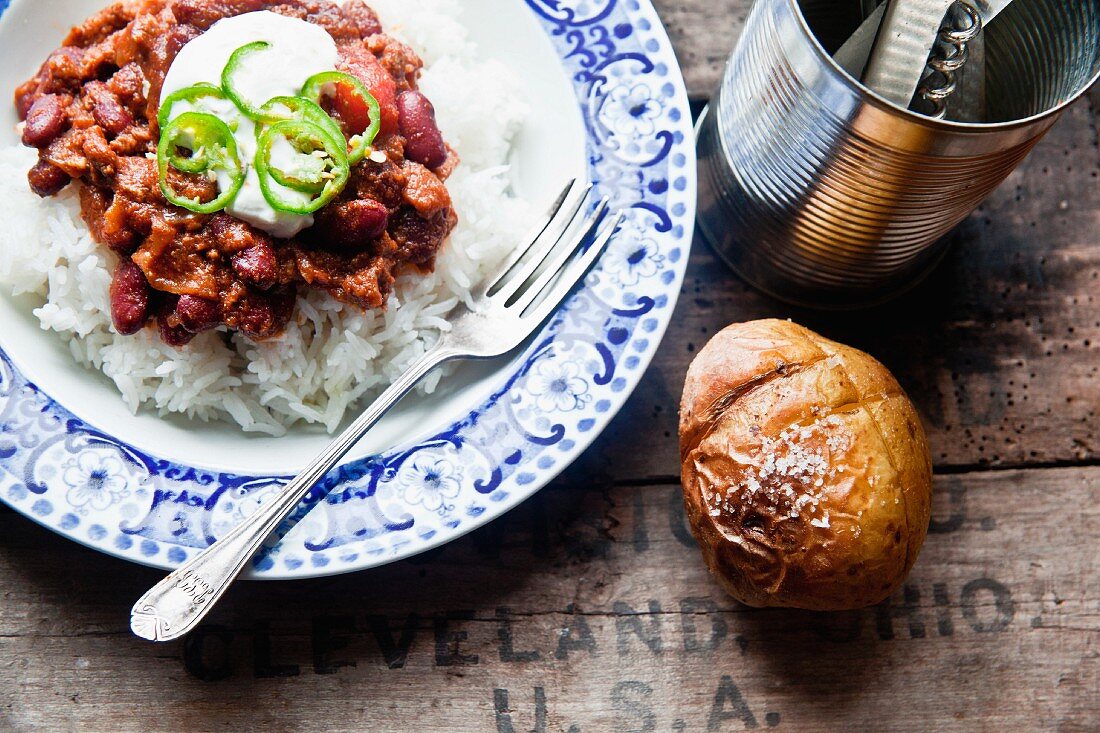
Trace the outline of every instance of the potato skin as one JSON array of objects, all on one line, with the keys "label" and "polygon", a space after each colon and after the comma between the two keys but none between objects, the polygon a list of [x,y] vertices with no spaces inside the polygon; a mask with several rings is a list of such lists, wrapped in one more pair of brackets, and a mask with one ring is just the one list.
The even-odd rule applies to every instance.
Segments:
[{"label": "potato skin", "polygon": [[735,599],[754,607],[790,607],[825,611],[861,608],[882,601],[901,585],[916,559],[929,527],[933,470],[926,437],[915,408],[887,369],[867,354],[828,340],[789,321],[766,320],[732,325],[715,336],[691,364],[684,387],[680,417],[682,480],[687,517],[709,568]]}]

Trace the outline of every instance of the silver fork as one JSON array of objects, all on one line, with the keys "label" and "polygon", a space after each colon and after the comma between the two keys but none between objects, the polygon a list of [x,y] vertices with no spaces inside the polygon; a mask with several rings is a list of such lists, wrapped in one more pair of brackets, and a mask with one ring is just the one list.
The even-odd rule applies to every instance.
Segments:
[{"label": "silver fork", "polygon": [[[553,312],[598,259],[624,218],[622,212],[606,217],[609,202],[605,198],[588,214],[592,186],[574,181],[567,186],[531,234],[507,261],[472,293],[473,309],[461,303],[448,317],[451,329],[398,379],[379,398],[295,478],[245,520],[148,591],[131,609],[131,628],[136,635],[154,641],[171,641],[189,632],[208,613],[264,543],[292,513],[309,492],[370,429],[426,375],[447,360],[470,358],[483,359],[504,355],[521,345]],[[577,254],[587,240],[592,242],[581,254]]]}]

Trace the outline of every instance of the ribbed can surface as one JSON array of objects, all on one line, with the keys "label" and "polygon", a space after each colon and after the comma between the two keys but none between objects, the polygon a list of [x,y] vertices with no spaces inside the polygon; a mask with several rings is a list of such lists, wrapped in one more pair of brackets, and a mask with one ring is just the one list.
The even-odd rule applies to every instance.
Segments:
[{"label": "ribbed can surface", "polygon": [[[902,110],[873,95],[835,65],[816,40],[796,0],[757,0],[700,133],[700,227],[726,260],[751,283],[784,299],[819,306],[852,306],[889,298],[920,278],[942,255],[942,238],[1006,178],[1057,119],[1066,102],[1086,89],[1100,70],[1098,0],[1087,0],[1068,9],[1054,0],[1020,0],[990,27],[986,53],[995,61],[1000,53],[1012,54],[1018,68],[1013,80],[989,70],[989,109],[1018,122],[979,125],[936,121]],[[1011,33],[1013,19],[1048,26]],[[1040,53],[1029,40],[1045,33],[1053,40]],[[1029,91],[1019,87],[1036,79],[1044,80]],[[1034,50],[1031,62],[1020,58]]]}]

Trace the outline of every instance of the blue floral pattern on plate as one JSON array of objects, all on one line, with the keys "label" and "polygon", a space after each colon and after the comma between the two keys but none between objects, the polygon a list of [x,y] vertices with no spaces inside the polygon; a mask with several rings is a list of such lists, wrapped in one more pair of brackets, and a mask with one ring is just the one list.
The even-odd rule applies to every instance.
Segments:
[{"label": "blue floral pattern on plate", "polygon": [[[329,475],[301,505],[287,532],[254,560],[251,575],[262,578],[311,577],[363,569],[406,557],[450,540],[494,518],[531,495],[577,457],[625,402],[658,346],[678,296],[693,232],[695,171],[687,96],[668,38],[648,0],[523,0],[547,32],[572,80],[587,129],[590,175],[599,193],[630,213],[623,228],[581,290],[565,303],[488,400],[436,436],[371,459],[346,464]],[[131,560],[167,568],[179,565],[250,513],[289,477],[215,474],[144,453],[83,422],[42,392],[0,352],[0,500],[57,532],[105,552]]]}]

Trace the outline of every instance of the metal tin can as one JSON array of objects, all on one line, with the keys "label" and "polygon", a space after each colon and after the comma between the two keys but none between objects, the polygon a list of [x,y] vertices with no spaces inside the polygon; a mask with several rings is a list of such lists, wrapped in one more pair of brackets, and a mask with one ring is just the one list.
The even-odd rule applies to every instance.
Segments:
[{"label": "metal tin can", "polygon": [[984,47],[986,69],[984,110],[992,122],[977,124],[932,119],[895,106],[871,92],[836,64],[812,29],[831,3],[791,0],[756,0],[699,134],[700,229],[738,274],[761,289],[791,302],[820,307],[854,307],[890,299],[918,281],[941,258],[946,243],[941,238],[972,212],[1021,162],[1067,107],[1100,77],[1100,0],[1018,0],[985,30]]}]

